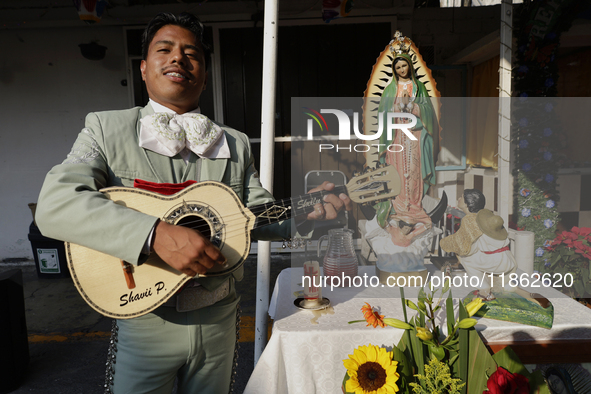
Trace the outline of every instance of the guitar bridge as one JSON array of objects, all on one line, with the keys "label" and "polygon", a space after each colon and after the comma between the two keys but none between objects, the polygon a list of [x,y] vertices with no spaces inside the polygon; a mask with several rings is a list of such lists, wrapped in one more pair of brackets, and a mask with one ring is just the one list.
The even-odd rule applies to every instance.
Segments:
[{"label": "guitar bridge", "polygon": [[128,289],[132,289],[136,287],[136,286],[133,275],[133,265],[125,261],[121,260],[120,259],[123,270],[124,275]]}]

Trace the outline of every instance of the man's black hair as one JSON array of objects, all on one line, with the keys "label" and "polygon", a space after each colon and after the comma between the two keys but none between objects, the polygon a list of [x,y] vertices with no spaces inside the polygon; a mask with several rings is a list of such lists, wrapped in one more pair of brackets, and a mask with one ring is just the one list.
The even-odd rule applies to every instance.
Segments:
[{"label": "man's black hair", "polygon": [[469,212],[476,213],[484,208],[486,203],[486,198],[480,190],[476,189],[465,189],[463,195],[465,204],[468,208]]},{"label": "man's black hair", "polygon": [[170,13],[160,13],[149,22],[142,35],[142,57],[145,61],[147,57],[149,46],[157,32],[163,27],[169,25],[175,25],[186,29],[192,32],[200,43],[203,49],[206,66],[206,68],[209,68],[211,57],[211,47],[206,41],[204,37],[204,28],[198,17],[186,12],[177,15]]}]

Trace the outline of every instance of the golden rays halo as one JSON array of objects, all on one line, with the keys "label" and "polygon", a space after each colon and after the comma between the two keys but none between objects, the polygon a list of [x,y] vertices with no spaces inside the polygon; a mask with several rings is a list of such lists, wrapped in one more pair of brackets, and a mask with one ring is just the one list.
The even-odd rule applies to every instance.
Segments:
[{"label": "golden rays halo", "polygon": [[350,355],[343,362],[349,376],[345,388],[347,392],[358,394],[387,394],[399,392],[399,388],[396,383],[400,376],[396,371],[398,366],[398,362],[393,360],[393,352],[389,352],[383,348],[369,344],[368,346],[361,346],[354,350],[354,354]]},{"label": "golden rays halo", "polygon": [[[437,119],[441,119],[441,94],[437,88],[437,84],[432,74],[414,42],[407,37],[403,37],[400,32],[396,32],[393,39],[379,55],[374,65],[363,96],[365,100],[362,109],[363,129],[363,133],[367,135],[371,135],[376,133],[378,128],[378,108],[381,96],[385,88],[392,82],[393,77],[392,63],[397,51],[401,50],[406,53],[411,57],[415,74],[417,79],[424,84],[431,98]],[[433,135],[434,146],[433,151],[436,158],[439,151],[441,130],[437,130],[437,136]],[[366,153],[366,158],[369,158],[372,151]]]}]

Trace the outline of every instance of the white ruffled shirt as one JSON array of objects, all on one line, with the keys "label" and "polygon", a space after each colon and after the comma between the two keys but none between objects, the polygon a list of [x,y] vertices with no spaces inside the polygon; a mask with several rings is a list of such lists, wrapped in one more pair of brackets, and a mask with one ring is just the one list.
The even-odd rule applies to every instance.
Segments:
[{"label": "white ruffled shirt", "polygon": [[[227,141],[224,132],[219,139],[205,152],[197,156],[211,159],[218,158],[230,158],[231,156]],[[163,154],[160,150],[160,144],[151,131],[142,126],[140,127],[139,144],[141,147]],[[165,113],[176,114],[176,112],[150,99],[149,102],[155,113]],[[189,159],[191,151],[186,147],[179,153],[185,162],[186,164]],[[200,114],[200,107],[194,110],[186,113],[191,113]]]}]

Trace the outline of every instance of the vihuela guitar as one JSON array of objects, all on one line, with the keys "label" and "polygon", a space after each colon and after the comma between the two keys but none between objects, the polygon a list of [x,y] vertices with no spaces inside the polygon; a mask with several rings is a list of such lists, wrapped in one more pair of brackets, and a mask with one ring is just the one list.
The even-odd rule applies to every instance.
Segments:
[{"label": "vihuela guitar", "polygon": [[[315,204],[319,203],[327,192],[317,192],[246,208],[231,188],[219,182],[203,181],[192,185],[173,195],[167,196],[141,189],[125,187],[110,187],[101,190],[111,201],[156,217],[171,224],[191,227],[199,231],[217,245],[227,260],[226,265],[215,267],[202,276],[218,276],[230,273],[239,268],[248,256],[251,242],[251,230],[299,215],[312,212]],[[134,266],[115,257],[72,243],[65,243],[69,268],[74,284],[86,302],[99,313],[112,318],[123,319],[141,316],[153,310],[164,303],[192,278],[170,267],[153,252],[142,265]],[[400,193],[400,180],[396,168],[389,166],[382,166],[355,176],[344,186],[337,186],[331,193],[346,193],[355,203],[372,203],[393,198]]]}]

